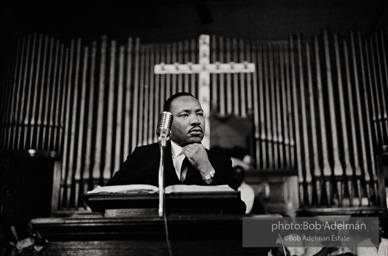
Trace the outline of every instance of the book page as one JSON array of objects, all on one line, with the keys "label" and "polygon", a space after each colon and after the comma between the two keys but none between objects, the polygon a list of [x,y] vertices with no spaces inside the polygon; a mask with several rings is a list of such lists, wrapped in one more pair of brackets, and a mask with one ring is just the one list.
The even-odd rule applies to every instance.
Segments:
[{"label": "book page", "polygon": [[[158,187],[153,185],[143,184],[132,184],[128,185],[121,185],[109,186],[97,187],[91,191],[86,192],[89,195],[93,194],[110,193],[155,193],[159,191]],[[176,185],[171,185],[165,188],[165,193],[167,194],[171,193],[200,192],[231,192],[235,191],[227,185],[206,186],[196,185],[190,185],[178,184]]]},{"label": "book page", "polygon": [[108,193],[154,193],[159,191],[158,187],[152,185],[144,184],[132,184],[128,185],[121,185],[109,186],[97,187],[91,191],[88,191],[87,194],[91,194]]},{"label": "book page", "polygon": [[198,185],[183,185],[177,184],[179,185],[171,185],[165,188],[165,193],[167,194],[172,193],[176,193],[195,192],[232,192],[236,191],[234,190],[227,185],[204,186]]}]

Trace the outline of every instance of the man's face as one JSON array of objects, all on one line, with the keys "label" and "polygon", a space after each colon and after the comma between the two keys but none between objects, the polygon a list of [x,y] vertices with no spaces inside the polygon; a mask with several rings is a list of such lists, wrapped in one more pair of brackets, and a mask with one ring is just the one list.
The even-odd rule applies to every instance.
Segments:
[{"label": "man's face", "polygon": [[173,120],[171,129],[171,133],[170,137],[172,141],[183,147],[189,144],[196,143],[200,143],[203,138],[205,130],[205,121],[202,109],[197,99],[193,97],[189,96],[182,96],[177,98],[172,101],[170,107],[170,111],[173,115]]}]

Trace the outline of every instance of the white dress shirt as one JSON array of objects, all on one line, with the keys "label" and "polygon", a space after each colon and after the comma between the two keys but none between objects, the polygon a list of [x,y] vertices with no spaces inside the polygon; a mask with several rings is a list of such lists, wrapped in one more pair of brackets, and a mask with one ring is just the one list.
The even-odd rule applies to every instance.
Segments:
[{"label": "white dress shirt", "polygon": [[178,179],[180,179],[181,175],[181,171],[182,163],[185,157],[186,156],[182,153],[181,155],[178,155],[182,152],[183,148],[177,144],[175,142],[171,141],[171,152],[173,163]]}]

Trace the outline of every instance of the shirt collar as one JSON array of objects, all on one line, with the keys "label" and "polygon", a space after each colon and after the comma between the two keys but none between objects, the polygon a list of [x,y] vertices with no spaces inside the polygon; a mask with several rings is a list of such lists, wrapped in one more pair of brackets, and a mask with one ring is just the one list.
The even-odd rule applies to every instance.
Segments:
[{"label": "shirt collar", "polygon": [[177,157],[177,155],[179,155],[182,151],[183,148],[177,144],[175,142],[171,141],[171,153],[173,158]]}]

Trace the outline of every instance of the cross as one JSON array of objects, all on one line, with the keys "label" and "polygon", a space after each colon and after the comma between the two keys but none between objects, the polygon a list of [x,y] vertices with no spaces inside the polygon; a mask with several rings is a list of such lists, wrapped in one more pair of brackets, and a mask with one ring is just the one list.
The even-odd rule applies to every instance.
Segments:
[{"label": "cross", "polygon": [[246,62],[240,63],[236,63],[232,62],[228,63],[219,63],[221,62],[210,63],[210,35],[201,35],[199,39],[199,64],[194,64],[190,62],[186,64],[181,64],[177,63],[171,64],[165,64],[163,63],[155,65],[154,70],[154,74],[199,74],[199,94],[198,99],[204,111],[205,122],[207,127],[205,130],[205,134],[202,143],[206,148],[210,148],[210,123],[209,119],[210,109],[210,73],[250,73],[255,72],[255,64]]}]

